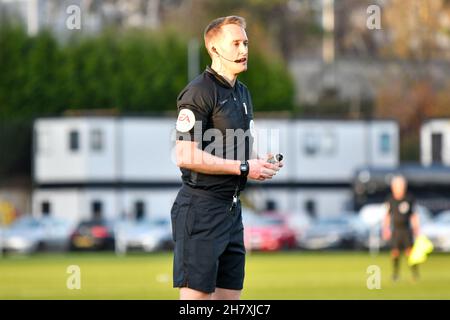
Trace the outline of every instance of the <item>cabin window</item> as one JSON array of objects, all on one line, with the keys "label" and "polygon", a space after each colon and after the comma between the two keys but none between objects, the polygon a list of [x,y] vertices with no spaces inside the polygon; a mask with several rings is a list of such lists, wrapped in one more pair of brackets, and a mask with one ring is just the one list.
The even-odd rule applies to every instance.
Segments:
[{"label": "cabin window", "polygon": [[51,205],[49,201],[43,201],[41,204],[41,212],[42,216],[49,216],[51,213]]},{"label": "cabin window", "polygon": [[91,142],[91,150],[94,151],[101,151],[103,148],[103,132],[99,129],[95,129],[91,131],[90,144]]},{"label": "cabin window", "polygon": [[135,202],[134,208],[136,220],[140,220],[144,218],[146,214],[146,209],[144,201],[143,201],[140,200]]},{"label": "cabin window", "polygon": [[391,136],[387,133],[382,133],[380,136],[379,145],[379,149],[381,154],[389,154],[391,151]]},{"label": "cabin window", "polygon": [[78,151],[80,147],[80,143],[79,138],[80,140],[79,133],[77,130],[71,130],[69,133],[69,150],[73,152]]},{"label": "cabin window", "polygon": [[303,144],[304,153],[309,156],[313,156],[317,154],[319,150],[320,145],[320,141],[317,134],[311,133],[306,133],[304,137],[304,146]]},{"label": "cabin window", "polygon": [[92,218],[97,220],[102,218],[103,216],[103,203],[99,200],[93,200],[91,204],[91,210]]}]

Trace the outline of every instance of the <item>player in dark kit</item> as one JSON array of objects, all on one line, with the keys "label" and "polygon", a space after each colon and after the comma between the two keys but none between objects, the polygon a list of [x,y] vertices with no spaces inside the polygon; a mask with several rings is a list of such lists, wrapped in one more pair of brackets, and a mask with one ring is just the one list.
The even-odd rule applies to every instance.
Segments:
[{"label": "player in dark kit", "polygon": [[[419,234],[419,217],[415,210],[415,202],[412,196],[407,193],[407,184],[406,179],[402,176],[395,176],[391,182],[391,188],[392,194],[388,197],[386,202],[387,210],[383,224],[383,239],[387,240],[391,240],[391,255],[393,262],[393,271],[392,280],[397,281],[399,277],[400,251],[404,250],[406,256],[409,257],[415,239]],[[412,267],[413,280],[417,280],[419,276],[417,264]]]},{"label": "player in dark kit", "polygon": [[281,160],[274,163],[267,162],[269,155],[260,159],[253,148],[254,135],[253,108],[251,97],[248,88],[237,79],[238,74],[247,70],[248,52],[248,41],[243,18],[234,16],[215,19],[207,27],[204,34],[205,46],[212,60],[212,65],[187,85],[179,94],[177,102],[178,107],[176,153],[177,165],[181,168],[183,185],[174,202],[171,212],[174,244],[173,285],[180,288],[180,299],[239,299],[243,287],[245,263],[245,253],[241,206],[239,195],[244,188],[248,179],[263,181],[272,178],[282,166]]}]

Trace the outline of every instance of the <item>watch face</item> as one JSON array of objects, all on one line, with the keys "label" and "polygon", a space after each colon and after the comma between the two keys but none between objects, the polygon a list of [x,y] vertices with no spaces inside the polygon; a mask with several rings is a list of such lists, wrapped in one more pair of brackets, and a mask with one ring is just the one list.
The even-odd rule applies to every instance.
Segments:
[{"label": "watch face", "polygon": [[240,165],[240,169],[243,173],[244,172],[248,171],[248,166],[246,164],[242,164]]}]

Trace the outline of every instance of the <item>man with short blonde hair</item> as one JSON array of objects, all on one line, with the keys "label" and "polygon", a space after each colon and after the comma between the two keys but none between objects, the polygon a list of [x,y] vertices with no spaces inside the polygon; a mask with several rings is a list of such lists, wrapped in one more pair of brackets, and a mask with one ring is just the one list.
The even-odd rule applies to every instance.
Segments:
[{"label": "man with short blonde hair", "polygon": [[243,287],[245,263],[245,253],[241,205],[238,194],[244,189],[248,179],[263,181],[272,178],[283,165],[281,161],[274,164],[267,162],[267,157],[260,159],[253,149],[254,128],[253,119],[253,107],[249,89],[237,79],[238,74],[247,70],[248,52],[248,40],[245,30],[245,20],[235,15],[214,20],[204,29],[205,45],[212,60],[211,66],[187,85],[179,94],[177,102],[178,107],[176,153],[177,164],[181,170],[183,184],[172,206],[171,215],[175,245],[173,278],[174,286],[180,288],[180,299],[239,299]]}]

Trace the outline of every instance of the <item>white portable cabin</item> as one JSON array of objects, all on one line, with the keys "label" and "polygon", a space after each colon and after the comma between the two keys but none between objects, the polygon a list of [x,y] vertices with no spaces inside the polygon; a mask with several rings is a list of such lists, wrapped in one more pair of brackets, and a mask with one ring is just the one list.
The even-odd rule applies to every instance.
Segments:
[{"label": "white portable cabin", "polygon": [[172,137],[174,126],[174,120],[167,118],[140,118],[136,117],[128,118],[102,117],[69,117],[67,118],[52,118],[38,119],[35,123],[35,141],[34,178],[36,183],[95,182],[102,182],[111,183],[119,180],[140,181],[175,181],[179,175],[172,155],[173,149]]},{"label": "white portable cabin", "polygon": [[427,121],[421,126],[420,139],[420,153],[422,165],[427,166],[434,164],[450,166],[450,119],[432,119]]},{"label": "white portable cabin", "polygon": [[169,118],[111,117],[69,117],[65,118],[44,118],[36,120],[34,128],[34,180],[36,187],[33,194],[33,212],[37,215],[49,213],[66,217],[76,221],[91,218],[94,211],[100,211],[104,217],[113,219],[118,217],[134,215],[138,212],[154,216],[163,216],[167,214],[176,195],[177,188],[154,188],[154,186],[169,182],[176,186],[180,180],[180,173],[172,157],[174,143],[171,141],[174,127],[174,120]]},{"label": "white portable cabin", "polygon": [[[386,120],[363,121],[355,120],[309,120],[295,119],[293,120],[256,120],[256,130],[267,132],[274,136],[279,136],[279,146],[274,147],[269,144],[268,151],[275,153],[279,151],[285,154],[285,162],[290,167],[276,175],[278,179],[300,182],[337,182],[348,183],[353,178],[354,170],[362,166],[385,167],[394,167],[398,165],[399,157],[399,134],[397,122]],[[265,152],[264,147],[260,153]]]},{"label": "white portable cabin", "polygon": [[[372,167],[393,168],[397,167],[399,163],[399,130],[396,121],[386,120],[363,121],[357,120],[334,120],[276,119],[268,120],[264,119],[255,121],[258,132],[257,146],[260,156],[268,151],[274,153],[280,152],[284,154],[284,160],[285,166],[271,182],[256,183],[267,187],[251,189],[250,193],[257,207],[263,209],[267,201],[275,201],[281,211],[309,212],[328,216],[337,215],[345,211],[351,210],[353,197],[350,185],[356,169],[368,166]],[[273,141],[269,143],[271,136]]]},{"label": "white portable cabin", "polygon": [[[90,218],[94,211],[99,211],[106,217],[111,218],[134,215],[140,212],[148,215],[168,217],[171,206],[181,183],[181,174],[174,157],[175,118],[133,117],[93,117],[42,118],[35,121],[34,181],[36,186],[33,197],[33,211],[36,215],[49,213],[77,220]],[[285,166],[273,180],[261,183],[252,182],[245,194],[258,208],[263,209],[267,201],[275,201],[279,209],[285,211],[303,211],[311,207],[320,215],[339,214],[352,199],[350,184],[355,170],[362,166],[394,167],[398,165],[398,125],[392,121],[344,121],[288,119],[256,119],[258,153],[262,155],[268,152],[283,153]]]}]

